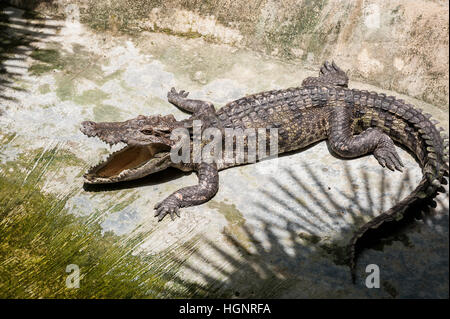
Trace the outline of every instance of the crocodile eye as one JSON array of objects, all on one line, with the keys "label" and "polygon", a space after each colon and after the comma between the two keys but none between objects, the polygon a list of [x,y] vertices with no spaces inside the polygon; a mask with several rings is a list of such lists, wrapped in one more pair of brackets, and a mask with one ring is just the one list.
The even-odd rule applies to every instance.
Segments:
[{"label": "crocodile eye", "polygon": [[144,129],[140,131],[142,132],[141,133],[145,134],[146,135],[152,135],[153,133],[153,131],[149,129]]},{"label": "crocodile eye", "polygon": [[171,132],[170,128],[160,128],[156,130],[159,132],[162,133],[169,133]]},{"label": "crocodile eye", "polygon": [[157,137],[165,136],[166,132],[167,133],[171,131],[167,129],[157,129],[149,128],[151,129],[145,128],[140,131],[140,132],[146,135],[151,135]]},{"label": "crocodile eye", "polygon": [[170,133],[170,130],[160,129],[156,129],[153,131],[153,135],[158,136],[156,137],[161,137],[165,136],[169,131]]}]

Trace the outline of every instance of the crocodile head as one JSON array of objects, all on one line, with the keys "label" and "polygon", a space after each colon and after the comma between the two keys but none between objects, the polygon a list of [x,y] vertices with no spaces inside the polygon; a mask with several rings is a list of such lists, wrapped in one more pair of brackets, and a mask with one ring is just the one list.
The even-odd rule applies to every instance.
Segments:
[{"label": "crocodile head", "polygon": [[90,121],[81,122],[81,132],[90,137],[97,137],[104,142],[113,145],[124,142],[126,146],[118,151],[113,153],[104,161],[89,169],[84,176],[86,183],[93,184],[113,183],[117,182],[137,179],[162,170],[170,166],[171,162],[170,157],[170,151],[175,142],[170,139],[171,132],[179,124],[172,115],[162,116],[145,116],[141,115],[136,118],[122,122],[104,122],[98,123]]}]

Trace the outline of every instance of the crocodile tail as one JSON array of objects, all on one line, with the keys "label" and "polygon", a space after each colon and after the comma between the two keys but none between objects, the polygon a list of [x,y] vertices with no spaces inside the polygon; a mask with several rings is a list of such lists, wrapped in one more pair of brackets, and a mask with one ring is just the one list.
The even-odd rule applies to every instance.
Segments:
[{"label": "crocodile tail", "polygon": [[[398,222],[404,218],[409,208],[414,207],[420,210],[423,206],[433,205],[431,196],[423,198],[423,197],[430,185],[430,184],[427,178],[423,178],[413,192],[388,210],[377,216],[359,228],[350,241],[348,247],[349,265],[351,270],[352,280],[355,284],[356,276],[356,260],[358,247],[363,236],[370,236],[370,232],[381,231],[382,226],[387,228],[389,224]],[[417,213],[417,210],[413,210],[409,213]]]},{"label": "crocodile tail", "polygon": [[[436,127],[437,122],[431,119],[431,115],[422,113],[422,111],[401,100],[396,100],[392,97],[387,97],[382,94],[377,96],[373,108],[380,118],[394,117],[405,125],[400,133],[399,129],[388,128],[387,132],[393,139],[409,148],[415,155],[422,169],[423,176],[417,187],[406,197],[388,210],[380,214],[358,229],[350,241],[348,247],[349,264],[353,282],[355,282],[356,276],[355,270],[357,253],[365,238],[378,234],[389,228],[389,226],[393,227],[406,217],[413,218],[430,206],[435,207],[436,204],[433,199],[439,193],[446,192],[442,185],[446,185],[449,174],[448,152],[449,144],[448,138],[443,129]],[[384,123],[378,123],[380,127],[386,129]]]}]

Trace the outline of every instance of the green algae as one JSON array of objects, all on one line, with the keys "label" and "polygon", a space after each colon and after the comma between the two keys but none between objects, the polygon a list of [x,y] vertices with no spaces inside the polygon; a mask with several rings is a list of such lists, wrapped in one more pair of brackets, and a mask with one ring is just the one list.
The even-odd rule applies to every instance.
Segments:
[{"label": "green algae", "polygon": [[[94,112],[98,120],[99,118],[111,120],[116,118],[101,113],[105,111],[107,114],[114,113],[120,113],[119,109],[108,105],[104,105],[103,101],[109,98],[109,94],[97,88],[86,90],[78,94],[77,88],[79,80],[84,79],[91,81],[100,86],[109,81],[120,77],[124,70],[118,70],[109,74],[105,75],[101,68],[101,64],[109,62],[102,57],[91,53],[79,45],[74,45],[71,53],[60,48],[59,44],[51,43],[48,49],[37,49],[32,52],[30,56],[37,62],[32,64],[29,68],[29,72],[33,75],[39,76],[52,71],[58,71],[54,76],[56,85],[55,92],[58,98],[63,101],[71,100],[80,105],[86,105],[91,104],[96,105]],[[45,84],[39,87],[39,93],[44,94],[50,92],[50,86]]]},{"label": "green algae", "polygon": [[243,227],[245,223],[245,219],[240,211],[236,208],[235,204],[228,204],[224,202],[219,202],[212,200],[207,203],[208,207],[215,209],[224,216],[228,223],[228,225],[224,228],[224,232],[235,237],[236,239],[240,241],[243,246],[247,246],[248,239],[246,234],[242,227]]},{"label": "green algae", "polygon": [[[39,190],[30,185],[21,188],[18,182],[7,180],[3,175],[0,179],[0,186],[8,192],[2,191],[1,198],[2,207],[0,227],[2,231],[1,256],[3,261],[0,273],[2,298],[79,298],[150,297],[140,286],[141,282],[151,284],[153,291],[162,291],[164,282],[155,276],[138,274],[148,269],[148,265],[138,257],[129,255],[126,249],[117,244],[119,238],[111,233],[102,234],[100,225],[86,223],[81,220],[65,213],[63,209],[65,202],[40,193]],[[80,267],[82,277],[79,289],[70,289],[65,286],[66,275],[65,267],[73,263]],[[18,192],[25,200],[16,197],[3,208],[3,201],[10,196],[17,196]],[[126,258],[119,265],[113,264],[122,258]]]},{"label": "green algae", "polygon": [[96,84],[101,85],[111,80],[118,79],[119,79],[122,74],[125,71],[123,70],[117,70],[107,75],[103,75],[98,79],[96,79]]},{"label": "green algae", "polygon": [[96,104],[100,103],[105,99],[109,98],[109,94],[98,89],[93,89],[91,90],[87,90],[82,92],[82,94],[74,97],[73,99],[75,103],[82,105],[92,104]]},{"label": "green algae", "polygon": [[94,115],[94,119],[92,120],[99,122],[116,121],[121,118],[122,111],[119,108],[112,105],[103,104],[99,104],[94,107],[93,111]]},{"label": "green algae", "polygon": [[[147,22],[154,8],[161,10],[163,16],[167,16],[177,8],[188,10],[203,17],[214,16],[216,20],[224,26],[232,26],[244,35],[248,46],[260,50],[265,50],[270,53],[275,49],[280,49],[279,55],[286,58],[295,58],[291,49],[300,45],[311,50],[318,51],[322,50],[324,45],[322,40],[327,36],[314,29],[319,24],[322,11],[326,4],[326,0],[315,1],[307,0],[285,13],[286,22],[264,25],[262,33],[258,36],[258,20],[261,21],[260,12],[264,5],[261,0],[250,4],[242,2],[224,5],[220,2],[207,2],[189,1],[181,3],[177,1],[162,2],[157,0],[146,0],[126,1],[113,2],[97,1],[90,1],[85,9],[81,10],[81,22],[96,31],[108,31],[134,35],[146,28],[142,26],[142,22]],[[214,35],[203,35],[196,31],[178,32],[168,28],[160,28],[154,22],[151,31],[190,39],[201,38],[209,42],[219,42]],[[317,33],[321,39],[317,39]],[[302,58],[306,58],[306,52]]]},{"label": "green algae", "polygon": [[[215,79],[222,77],[234,67],[236,58],[234,53],[230,51],[226,51],[220,48],[212,46],[205,46],[202,50],[198,50],[198,45],[185,46],[180,48],[179,44],[175,40],[169,39],[169,43],[159,43],[148,48],[148,52],[158,57],[165,67],[165,71],[172,73],[177,74],[183,82],[191,82],[193,86],[203,85]],[[137,48],[146,39],[139,37],[133,40]],[[195,77],[199,73],[203,75],[200,81]],[[180,49],[182,50],[183,54],[180,54]]]},{"label": "green algae", "polygon": [[118,1],[110,2],[94,1],[90,0],[87,10],[81,10],[80,13],[81,22],[87,24],[93,29],[99,31],[104,31],[108,30],[125,32],[129,33],[136,30],[136,20],[144,17],[148,17],[153,8],[161,4],[161,1],[150,1],[146,0],[134,1]]},{"label": "green algae", "polygon": [[166,105],[167,102],[164,100],[158,97],[154,96],[148,96],[150,97],[146,98],[144,105],[147,106],[151,107],[149,108],[154,108],[157,106],[161,106]]},{"label": "green algae", "polygon": [[337,265],[349,265],[348,250],[346,245],[342,246],[336,243],[324,243],[320,245],[319,246],[326,255],[331,256],[333,262]]},{"label": "green algae", "polygon": [[[109,211],[110,212],[112,213],[121,211],[131,204],[134,201],[138,198],[138,195],[135,193],[124,200],[120,200],[121,198],[119,197],[117,198],[119,202],[115,204],[113,204]],[[133,190],[129,191],[132,192],[133,192]]]},{"label": "green algae", "polygon": [[50,85],[48,84],[42,84],[44,85],[40,85],[38,89],[40,94],[46,94],[50,92],[51,91],[50,89]]},{"label": "green algae", "polygon": [[54,70],[53,66],[48,64],[39,63],[35,63],[31,65],[28,70],[31,75],[33,75],[38,76],[51,71]]},{"label": "green algae", "polygon": [[[277,24],[274,28],[265,31],[264,41],[264,45],[269,53],[277,48],[281,49],[279,53],[283,58],[294,58],[291,49],[296,46],[299,37],[304,41],[306,40],[301,36],[312,35],[306,44],[301,43],[302,45],[306,45],[309,51],[317,52],[325,43],[322,43],[321,39],[317,40],[317,30],[314,29],[320,21],[320,16],[326,3],[326,0],[316,1],[309,0],[302,2],[301,6],[295,8],[290,18],[288,23]],[[307,52],[305,52],[302,59],[306,58]]]},{"label": "green algae", "polygon": [[[75,44],[72,47],[72,53],[66,52],[63,58],[63,69],[64,73],[74,79],[77,78],[82,78],[87,79],[93,81],[97,83],[103,83],[104,77],[104,73],[102,70],[101,65],[107,63],[109,60],[101,55],[96,54],[82,46],[83,45]],[[117,74],[113,75],[117,77]]]},{"label": "green algae", "polygon": [[225,217],[229,224],[239,226],[243,226],[245,222],[245,219],[240,211],[236,208],[235,204],[228,204],[223,202],[219,202],[212,200],[210,201],[209,201],[207,205],[212,208],[218,210]]},{"label": "green algae", "polygon": [[[96,220],[103,212],[98,211],[85,217],[77,217],[68,213],[66,207],[68,198],[72,196],[73,190],[58,195],[44,194],[39,186],[43,176],[61,166],[74,165],[83,166],[82,162],[68,152],[55,148],[48,150],[40,150],[27,155],[22,154],[17,161],[4,166],[0,175],[0,230],[2,237],[0,244],[0,298],[149,298],[165,296],[184,296],[176,291],[165,286],[169,279],[173,278],[180,265],[169,252],[150,257],[143,254],[132,254],[132,248],[149,234],[143,232],[131,238],[116,235],[111,232],[102,232],[102,228]],[[66,266],[76,264],[80,270],[80,287],[76,289],[66,287]],[[3,141],[7,142],[12,140],[15,136],[4,136]],[[183,288],[183,282],[179,281],[178,288]],[[185,244],[192,250],[193,243]]]},{"label": "green algae", "polygon": [[159,28],[155,23],[153,26],[153,31],[155,32],[164,33],[170,35],[187,38],[189,39],[193,39],[203,37],[201,36],[203,35],[198,32],[191,31],[187,32],[177,32],[172,30],[168,28]]},{"label": "green algae", "polygon": [[56,67],[60,66],[61,61],[61,57],[60,54],[57,50],[51,49],[36,49],[29,55],[34,59],[44,63],[48,63],[53,65]]},{"label": "green algae", "polygon": [[58,71],[55,75],[56,87],[55,91],[57,95],[62,101],[73,100],[79,104],[95,104],[108,97],[105,93],[98,90],[88,90],[77,97],[77,83],[79,79],[85,79],[93,81],[97,84],[101,85],[110,80],[119,76],[121,72],[117,71],[105,76],[101,68],[101,62],[105,62],[102,57],[94,54],[86,50],[83,46],[76,44],[72,47],[72,52],[68,52],[62,49],[58,43],[50,43],[46,49],[34,49],[30,55],[36,62],[31,65],[28,70],[32,75],[39,76],[54,71]]},{"label": "green algae", "polygon": [[44,163],[50,164],[51,165],[46,165],[48,169],[53,169],[52,162],[56,165],[75,166],[82,166],[83,161],[79,159],[71,152],[67,150],[62,149],[58,147],[55,147],[49,150],[37,149],[31,153],[24,153],[19,157],[22,162],[20,165],[25,166],[25,164],[30,158],[33,163],[40,161]]},{"label": "green algae", "polygon": [[29,69],[30,74],[35,75],[41,75],[48,72],[55,70],[59,70],[63,68],[63,62],[60,54],[57,50],[53,49],[36,49],[30,53],[30,57],[37,61],[30,66]]},{"label": "green algae", "polygon": [[70,100],[71,100],[76,93],[76,84],[73,78],[68,77],[63,74],[57,74],[55,77],[56,82],[57,86],[55,91],[58,98],[63,101]]}]

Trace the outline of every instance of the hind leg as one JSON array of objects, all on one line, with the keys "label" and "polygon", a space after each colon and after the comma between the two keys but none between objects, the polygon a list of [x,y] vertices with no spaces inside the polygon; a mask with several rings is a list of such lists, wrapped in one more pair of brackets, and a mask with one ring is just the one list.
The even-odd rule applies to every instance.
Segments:
[{"label": "hind leg", "polygon": [[391,170],[397,170],[402,171],[403,164],[396,150],[393,140],[379,128],[370,128],[357,135],[353,135],[353,130],[351,126],[352,122],[352,116],[350,111],[344,106],[340,106],[334,108],[330,118],[330,123],[329,142],[331,149],[339,155],[346,158],[352,158],[371,153],[373,154],[381,166],[389,168]]},{"label": "hind leg", "polygon": [[[357,135],[353,135],[351,111],[343,106],[338,106],[333,109],[330,119],[329,144],[332,150],[342,157],[351,158],[371,153],[376,157],[381,166],[386,167],[392,170],[396,169],[401,171],[403,165],[393,143],[392,139],[379,128],[370,128]],[[376,228],[385,221],[393,218],[392,215],[398,210],[395,208],[378,216],[357,230],[351,240],[348,246],[349,258],[349,264],[353,282],[355,282],[356,250],[356,246],[359,240],[369,229]]]}]

